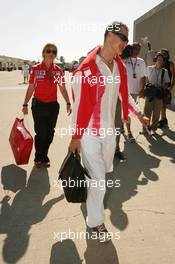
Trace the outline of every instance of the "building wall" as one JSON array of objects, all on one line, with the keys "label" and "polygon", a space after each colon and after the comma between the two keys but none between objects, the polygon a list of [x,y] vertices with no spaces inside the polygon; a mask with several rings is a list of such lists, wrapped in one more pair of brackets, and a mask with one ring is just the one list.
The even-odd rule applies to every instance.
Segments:
[{"label": "building wall", "polygon": [[[161,3],[161,4],[154,8],[144,15],[135,21],[134,26],[134,41],[139,41],[140,43],[142,38],[147,36],[150,41],[152,45],[152,47],[155,51],[159,51],[162,48],[166,48],[170,50],[171,59],[175,62],[175,0],[166,0]],[[144,57],[146,50],[146,46],[143,45],[142,48],[141,56]],[[175,88],[174,86],[173,93],[173,104],[175,104]]]}]

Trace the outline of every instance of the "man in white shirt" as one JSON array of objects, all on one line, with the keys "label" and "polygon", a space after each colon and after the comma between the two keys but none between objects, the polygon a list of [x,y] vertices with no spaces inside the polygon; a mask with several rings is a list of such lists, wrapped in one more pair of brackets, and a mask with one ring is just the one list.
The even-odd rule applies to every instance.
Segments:
[{"label": "man in white shirt", "polygon": [[[139,57],[138,58],[141,48],[141,44],[136,42],[133,44],[132,56],[124,60],[123,60],[126,66],[128,77],[128,86],[129,92],[135,101],[136,102],[139,95],[141,98],[143,90],[146,83],[147,70],[146,67],[144,60]],[[131,129],[131,120],[130,118],[128,124],[127,122],[128,137],[128,141],[132,143],[136,141],[135,140],[132,134]]]},{"label": "man in white shirt", "polygon": [[151,66],[154,65],[154,59],[156,55],[156,53],[153,49],[152,51],[151,44],[149,41],[147,44],[148,45],[148,49],[146,54],[145,57],[145,61],[147,66]]},{"label": "man in white shirt", "polygon": [[[146,127],[148,124],[148,119],[143,117],[136,105],[131,103],[132,100],[128,100],[127,76],[125,67],[122,62],[120,55],[128,43],[128,27],[124,24],[120,22],[114,22],[107,27],[105,34],[104,45],[96,47],[93,51],[89,53],[87,57],[73,75],[74,79],[72,84],[74,101],[73,108],[72,124],[76,131],[73,136],[69,148],[71,152],[76,153],[81,151],[83,163],[91,177],[87,200],[87,225],[97,233],[100,241],[104,242],[108,240],[108,232],[104,224],[104,207],[103,202],[106,189],[105,174],[111,170],[116,146],[116,138],[114,121],[118,96],[120,96],[122,103],[124,120],[128,120],[128,110],[132,111]],[[82,129],[86,131],[82,134]]]},{"label": "man in white shirt", "polygon": [[24,63],[22,66],[22,72],[24,79],[24,84],[27,83],[28,83],[29,72],[30,68],[28,64],[25,62]]}]

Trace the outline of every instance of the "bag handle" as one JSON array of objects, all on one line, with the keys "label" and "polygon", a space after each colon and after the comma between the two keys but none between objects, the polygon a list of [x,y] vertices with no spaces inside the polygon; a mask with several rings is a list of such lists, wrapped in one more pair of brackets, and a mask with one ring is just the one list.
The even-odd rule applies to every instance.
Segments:
[{"label": "bag handle", "polygon": [[90,179],[91,179],[91,175],[90,177],[89,173],[86,168],[83,168],[84,170],[85,175]]},{"label": "bag handle", "polygon": [[[64,167],[71,155],[73,155],[77,160],[77,161],[81,163],[81,158],[79,154],[77,152],[73,154],[73,153],[68,150],[68,152],[61,166],[59,171],[59,175],[61,175],[62,171],[63,171]],[[87,170],[87,169],[82,166],[84,173],[90,180],[91,178]]]},{"label": "bag handle", "polygon": [[28,130],[29,132],[30,130],[30,128],[28,119],[27,115],[25,115],[21,113],[19,116],[19,119],[24,122],[26,127]]}]

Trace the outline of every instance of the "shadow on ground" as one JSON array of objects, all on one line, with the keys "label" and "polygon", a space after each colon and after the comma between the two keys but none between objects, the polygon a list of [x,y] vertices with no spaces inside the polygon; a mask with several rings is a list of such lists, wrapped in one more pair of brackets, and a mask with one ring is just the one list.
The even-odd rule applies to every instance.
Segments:
[{"label": "shadow on ground", "polygon": [[3,189],[9,191],[11,191],[15,193],[20,190],[24,188],[25,188],[26,184],[27,175],[27,171],[13,164],[6,166],[2,168],[1,173],[1,184],[3,185]]},{"label": "shadow on ground", "polygon": [[[47,169],[43,169],[39,170],[34,168],[32,171],[26,186],[21,186],[23,187],[15,196],[11,204],[9,203],[10,199],[10,196],[5,196],[2,201],[0,220],[0,234],[6,234],[7,236],[4,241],[3,250],[2,249],[3,258],[6,263],[16,263],[25,253],[27,249],[30,237],[28,233],[32,225],[36,224],[44,219],[54,204],[58,202],[64,198],[64,196],[49,200],[43,205],[43,200],[50,190],[50,186],[48,173]],[[8,177],[8,181],[4,182],[9,184],[13,190],[13,178],[12,176],[12,182],[10,185],[10,177],[7,175],[12,175],[12,165],[10,165],[8,171],[8,166],[2,169],[2,173],[1,178]],[[20,170],[22,182],[26,176],[26,171],[21,171],[16,165],[15,172]],[[20,184],[14,189],[14,190],[18,189]],[[7,186],[3,188],[7,189]]]},{"label": "shadow on ground", "polygon": [[112,179],[113,181],[120,180],[120,187],[118,188],[107,189],[106,195],[104,200],[104,204],[105,208],[110,210],[110,218],[113,225],[118,229],[122,231],[127,228],[129,222],[128,217],[126,213],[123,209],[123,204],[127,201],[133,197],[138,194],[138,185],[146,186],[150,181],[158,181],[158,176],[152,169],[158,168],[160,163],[160,159],[146,153],[142,147],[138,144],[128,143],[126,140],[125,145],[125,153],[127,158],[126,162],[121,163],[116,159],[114,157],[114,172],[107,175],[106,179]]},{"label": "shadow on ground", "polygon": [[162,128],[163,134],[162,133],[161,137],[167,136],[170,140],[175,141],[175,131],[172,131],[172,130],[168,128],[164,128],[163,130]]},{"label": "shadow on ground", "polygon": [[[102,243],[100,242],[96,239],[87,238],[86,240],[87,246],[86,250],[84,254],[85,263],[88,264],[99,263],[104,264],[108,263],[109,264],[119,264],[119,260],[118,256],[117,251],[112,241],[112,240],[106,243]],[[81,210],[83,214],[84,218],[85,222],[86,220],[87,212],[85,204],[81,204]],[[88,227],[87,226],[86,232],[91,235],[92,234],[92,230]]]},{"label": "shadow on ground", "polygon": [[160,157],[168,157],[172,163],[175,163],[175,144],[167,142],[164,138],[165,135],[172,140],[175,140],[175,132],[172,131],[168,129],[166,129],[165,131],[164,129],[164,134],[162,136],[156,135],[157,141],[154,140],[150,137],[146,137],[149,143],[150,143],[149,148],[150,152],[151,152],[156,155]]},{"label": "shadow on ground", "polygon": [[[126,229],[129,223],[128,215],[123,209],[123,205],[124,203],[138,194],[138,186],[142,186],[146,188],[150,181],[158,181],[159,179],[154,170],[160,166],[160,159],[148,153],[138,144],[132,144],[125,141],[125,153],[128,161],[121,163],[116,159],[114,159],[114,172],[107,175],[105,179],[120,180],[120,188],[114,188],[110,189],[108,188],[105,196],[104,203],[105,208],[110,210],[110,218],[112,223],[117,229],[121,231]],[[86,241],[87,247],[84,256],[85,263],[89,264],[96,263],[107,264],[105,263],[119,264],[119,260],[117,250],[111,240],[109,243],[101,243],[94,239],[88,239],[86,236]],[[73,263],[75,264],[82,263],[75,244],[72,240],[65,240],[65,241],[54,244],[51,253],[50,264],[67,263]],[[158,143],[149,137],[150,145],[149,147],[151,152],[159,156],[167,156],[174,159],[174,153],[173,151],[174,145],[167,142],[161,137],[158,139]],[[87,213],[85,204],[81,204],[81,209],[85,220],[86,219]],[[170,130],[169,132],[168,137],[174,138],[174,135]],[[86,232],[91,235],[91,231],[87,226]]]},{"label": "shadow on ground", "polygon": [[82,260],[81,260],[75,245],[73,241],[69,239],[67,239],[61,242],[62,241],[60,241],[54,244],[52,247],[50,261],[49,263],[52,264],[66,264],[70,263],[74,264],[78,264],[82,263]]}]

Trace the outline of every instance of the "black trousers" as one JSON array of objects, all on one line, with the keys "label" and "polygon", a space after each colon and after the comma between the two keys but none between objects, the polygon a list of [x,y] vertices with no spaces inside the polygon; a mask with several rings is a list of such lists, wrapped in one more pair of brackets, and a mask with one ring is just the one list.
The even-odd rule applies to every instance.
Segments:
[{"label": "black trousers", "polygon": [[33,97],[32,104],[32,113],[34,121],[34,129],[36,134],[35,137],[35,150],[36,148],[35,157],[35,162],[49,162],[48,153],[49,148],[51,143],[52,143],[54,135],[54,129],[56,125],[57,119],[59,113],[59,109],[60,107],[58,102],[44,103],[39,101],[34,98]]}]

